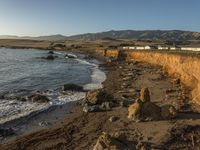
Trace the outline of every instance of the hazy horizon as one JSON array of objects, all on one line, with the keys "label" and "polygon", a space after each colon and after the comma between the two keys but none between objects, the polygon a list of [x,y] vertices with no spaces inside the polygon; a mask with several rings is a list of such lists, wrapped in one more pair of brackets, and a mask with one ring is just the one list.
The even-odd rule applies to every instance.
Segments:
[{"label": "hazy horizon", "polygon": [[0,0],[0,15],[1,19],[0,28],[0,35],[25,36],[45,36],[59,34],[67,36],[88,33],[93,33],[114,30],[179,30],[200,32],[200,11],[198,7],[200,5],[200,1],[196,0],[186,1],[188,0],[170,0],[166,1],[154,0],[155,1],[143,0],[139,1],[135,0],[118,1],[112,0],[107,1],[103,0],[99,1],[95,0],[89,0],[85,1],[79,0],[74,1],[70,0],[61,0],[57,1],[51,0],[10,0]]}]

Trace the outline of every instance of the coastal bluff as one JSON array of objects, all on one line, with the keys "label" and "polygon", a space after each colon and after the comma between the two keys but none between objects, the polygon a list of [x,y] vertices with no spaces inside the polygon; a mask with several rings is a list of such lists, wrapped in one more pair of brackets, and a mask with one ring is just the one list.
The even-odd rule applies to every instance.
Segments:
[{"label": "coastal bluff", "polygon": [[194,56],[188,55],[182,55],[184,54],[178,52],[176,53],[172,53],[156,51],[137,51],[108,49],[106,50],[96,50],[95,52],[108,58],[120,59],[128,61],[132,61],[132,60],[136,61],[140,61],[152,64],[161,66],[163,69],[165,71],[171,76],[181,80],[181,82],[193,89],[192,90],[192,101],[196,104],[200,105],[200,58]]}]

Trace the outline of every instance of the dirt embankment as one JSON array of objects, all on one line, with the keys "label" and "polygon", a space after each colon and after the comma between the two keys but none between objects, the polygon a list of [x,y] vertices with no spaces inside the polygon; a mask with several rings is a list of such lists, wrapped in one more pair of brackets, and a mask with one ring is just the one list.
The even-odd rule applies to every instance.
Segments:
[{"label": "dirt embankment", "polygon": [[199,69],[200,63],[200,59],[196,57],[182,55],[180,54],[176,54],[164,53],[153,51],[155,52],[149,51],[129,51],[109,50],[105,50],[105,52],[100,52],[105,55],[103,56],[114,58],[118,58],[123,59],[127,61],[135,60],[144,62],[156,65],[159,65],[163,67],[163,68],[169,75],[181,80],[184,84],[192,88],[192,102],[196,103],[196,104],[200,105],[200,67]]}]

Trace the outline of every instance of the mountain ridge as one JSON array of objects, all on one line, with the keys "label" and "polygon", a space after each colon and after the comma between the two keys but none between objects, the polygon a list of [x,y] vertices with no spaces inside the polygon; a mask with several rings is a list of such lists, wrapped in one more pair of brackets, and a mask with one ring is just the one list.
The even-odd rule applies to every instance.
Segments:
[{"label": "mountain ridge", "polygon": [[109,31],[102,32],[90,33],[81,34],[70,36],[65,36],[60,34],[45,36],[32,37],[28,36],[24,36],[20,37],[21,36],[0,35],[0,39],[22,39],[41,40],[48,40],[52,41],[67,40],[98,40],[107,38],[116,39],[132,39],[151,40],[157,40],[157,39],[174,41],[187,40],[200,40],[200,32],[187,31],[179,30],[111,30]]}]

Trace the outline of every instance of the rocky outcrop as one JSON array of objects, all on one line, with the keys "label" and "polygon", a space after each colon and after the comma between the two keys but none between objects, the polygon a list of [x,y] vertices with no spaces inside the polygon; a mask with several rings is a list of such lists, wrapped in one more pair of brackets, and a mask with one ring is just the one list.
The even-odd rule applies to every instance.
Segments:
[{"label": "rocky outcrop", "polygon": [[143,102],[150,102],[150,94],[148,88],[142,88],[140,92],[140,100]]},{"label": "rocky outcrop", "polygon": [[105,50],[105,54],[104,52],[105,57],[114,58],[118,58],[119,50],[115,49],[109,49]]},{"label": "rocky outcrop", "polygon": [[134,120],[134,121],[147,120],[154,120],[167,119],[171,119],[175,118],[177,113],[175,107],[171,105],[164,105],[161,107],[160,107],[152,102],[150,101],[150,97],[148,88],[143,88],[142,90],[141,88],[140,97],[142,99],[135,100],[137,101],[133,104],[129,106],[128,111],[128,118]]},{"label": "rocky outcrop", "polygon": [[126,145],[125,145],[119,141],[112,137],[108,134],[103,132],[102,134],[98,139],[96,144],[93,149],[94,150],[106,150],[104,149],[113,150],[121,150],[126,149]]},{"label": "rocky outcrop", "polygon": [[68,84],[63,85],[62,90],[65,91],[80,91],[78,92],[83,91],[83,87],[82,86],[70,83]]},{"label": "rocky outcrop", "polygon": [[136,130],[118,129],[116,131],[112,131],[109,133],[107,133],[103,132],[99,137],[93,149],[94,150],[150,150],[151,148],[151,144],[141,140],[143,136],[141,133]]},{"label": "rocky outcrop", "polygon": [[108,94],[106,91],[102,90],[94,90],[90,91],[86,93],[85,102],[89,104],[90,105],[95,105],[100,104],[100,105],[105,102],[111,102],[113,99],[112,95]]},{"label": "rocky outcrop", "polygon": [[140,100],[135,100],[137,101],[133,104],[129,106],[128,111],[128,118],[137,121],[135,120],[139,120],[141,117],[141,109],[142,105],[141,107],[142,103]]}]

